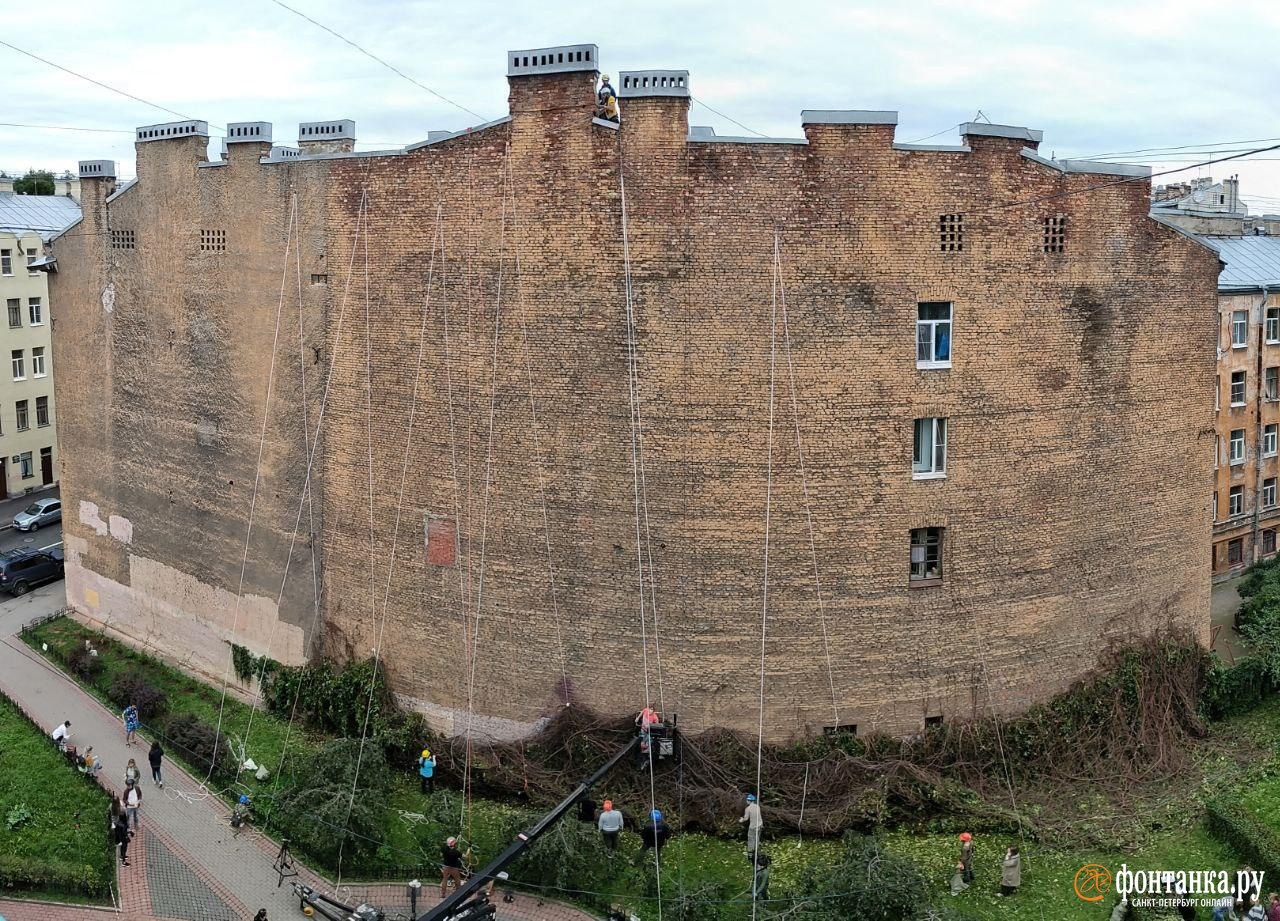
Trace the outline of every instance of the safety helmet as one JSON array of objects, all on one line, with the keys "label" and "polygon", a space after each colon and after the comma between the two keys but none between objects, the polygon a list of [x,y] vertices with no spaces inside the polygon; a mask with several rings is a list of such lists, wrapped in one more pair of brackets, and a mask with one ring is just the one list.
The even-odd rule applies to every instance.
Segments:
[{"label": "safety helmet", "polygon": [[749,793],[745,796],[748,802],[756,802],[756,797],[753,793]]},{"label": "safety helmet", "polygon": [[963,832],[959,835],[959,839],[964,842],[968,842],[972,840],[972,834],[968,832]]},{"label": "safety helmet", "polygon": [[651,813],[652,821],[661,821],[663,817],[661,811],[654,809]]},{"label": "safety helmet", "polygon": [[239,802],[241,805],[245,805],[249,803],[249,796],[242,794],[239,798]]},{"label": "safety helmet", "polygon": [[429,749],[424,749],[422,752],[422,758],[431,758],[431,753]]},{"label": "safety helmet", "polygon": [[601,74],[601,80],[604,82],[608,82],[610,78],[608,74]]}]

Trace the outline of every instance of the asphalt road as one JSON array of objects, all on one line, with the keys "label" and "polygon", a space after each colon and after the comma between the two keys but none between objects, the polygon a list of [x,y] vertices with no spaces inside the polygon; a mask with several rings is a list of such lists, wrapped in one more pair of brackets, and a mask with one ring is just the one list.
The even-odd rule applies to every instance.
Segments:
[{"label": "asphalt road", "polygon": [[10,529],[0,531],[0,553],[20,548],[43,548],[53,545],[60,545],[62,540],[61,523],[41,527],[36,533],[25,533]]}]

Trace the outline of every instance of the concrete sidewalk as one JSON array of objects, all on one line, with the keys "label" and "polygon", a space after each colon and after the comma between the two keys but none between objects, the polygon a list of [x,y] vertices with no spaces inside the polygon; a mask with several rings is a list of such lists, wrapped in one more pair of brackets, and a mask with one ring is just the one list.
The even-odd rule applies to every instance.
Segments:
[{"label": "concrete sidewalk", "polygon": [[[65,606],[64,586],[60,581],[0,606],[0,689],[41,725],[50,729],[65,719],[72,720],[72,742],[81,749],[91,744],[105,765],[99,779],[110,791],[120,791],[127,759],[136,758],[145,779],[141,831],[130,845],[131,867],[119,867],[121,913],[74,908],[57,908],[39,903],[0,900],[0,913],[9,921],[88,921],[102,917],[196,921],[249,921],[259,908],[267,908],[272,921],[302,916],[287,884],[280,888],[271,864],[279,846],[252,829],[233,836],[227,807],[166,757],[164,790],[153,786],[146,760],[148,742],[126,747],[120,719],[28,647],[15,635],[23,624]],[[571,907],[520,895],[514,904],[499,903],[498,919],[514,921],[586,921],[592,916]],[[409,918],[404,885],[355,886],[343,886],[339,899],[356,903],[367,899],[388,911],[388,919]],[[302,881],[332,895],[333,884],[296,863]],[[433,880],[425,876],[419,911],[435,903]]]}]

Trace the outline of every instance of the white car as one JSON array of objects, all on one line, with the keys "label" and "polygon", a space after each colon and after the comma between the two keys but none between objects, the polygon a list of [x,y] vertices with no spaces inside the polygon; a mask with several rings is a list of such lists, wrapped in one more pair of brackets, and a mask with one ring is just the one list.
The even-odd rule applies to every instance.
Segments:
[{"label": "white car", "polygon": [[60,522],[62,517],[62,512],[60,499],[54,498],[38,499],[13,518],[13,526],[16,530],[33,532],[38,530],[40,526]]}]

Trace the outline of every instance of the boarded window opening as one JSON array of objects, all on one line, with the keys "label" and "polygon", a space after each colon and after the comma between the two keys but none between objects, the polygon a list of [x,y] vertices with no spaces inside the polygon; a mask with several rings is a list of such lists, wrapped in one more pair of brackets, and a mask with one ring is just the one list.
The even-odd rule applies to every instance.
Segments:
[{"label": "boarded window opening", "polygon": [[427,515],[425,523],[426,539],[426,559],[428,564],[449,566],[455,564],[457,535],[455,522],[449,519]]}]

